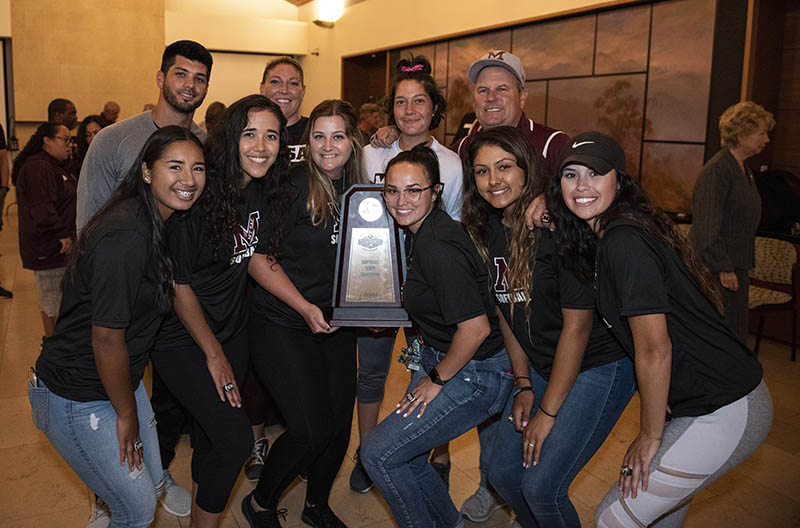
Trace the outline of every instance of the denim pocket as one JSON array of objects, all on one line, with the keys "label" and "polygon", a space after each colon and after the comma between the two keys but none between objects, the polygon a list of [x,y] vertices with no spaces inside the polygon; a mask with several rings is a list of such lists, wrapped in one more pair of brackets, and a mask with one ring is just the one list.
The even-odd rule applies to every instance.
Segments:
[{"label": "denim pocket", "polygon": [[497,372],[498,378],[497,392],[495,401],[492,404],[488,411],[492,416],[502,412],[506,405],[514,384],[514,374],[506,371]]},{"label": "denim pocket", "polygon": [[49,426],[49,399],[50,391],[44,387],[34,387],[29,381],[28,386],[28,396],[32,411],[32,418],[35,426],[44,433],[47,433]]}]

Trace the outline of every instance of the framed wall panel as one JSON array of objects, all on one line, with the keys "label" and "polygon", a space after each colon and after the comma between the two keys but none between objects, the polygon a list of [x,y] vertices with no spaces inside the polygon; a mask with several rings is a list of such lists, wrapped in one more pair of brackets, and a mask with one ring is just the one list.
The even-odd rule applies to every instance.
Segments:
[{"label": "framed wall panel", "polygon": [[647,67],[647,58],[650,27],[650,19],[651,7],[647,5],[607,12],[598,14],[597,27],[597,35],[594,74],[602,74],[636,72],[646,71]]},{"label": "framed wall panel", "polygon": [[666,211],[682,213],[691,213],[691,199],[695,183],[703,165],[704,145],[695,145],[664,143],[651,143],[645,142],[643,147],[642,170],[641,181],[655,205]]},{"label": "framed wall panel", "polygon": [[583,16],[550,22],[513,28],[513,47],[512,52],[520,58],[525,69],[527,80],[591,75],[593,62],[596,16],[591,14]]}]

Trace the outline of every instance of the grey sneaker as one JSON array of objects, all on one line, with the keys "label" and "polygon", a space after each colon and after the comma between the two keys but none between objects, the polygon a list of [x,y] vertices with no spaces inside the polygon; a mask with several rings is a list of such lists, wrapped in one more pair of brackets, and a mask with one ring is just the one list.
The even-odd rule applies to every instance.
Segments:
[{"label": "grey sneaker", "polygon": [[87,528],[107,528],[111,522],[110,511],[108,507],[101,498],[97,497],[96,498],[92,505],[92,510],[88,519]]},{"label": "grey sneaker", "polygon": [[244,469],[246,478],[252,482],[257,482],[261,474],[264,464],[268,449],[268,440],[263,436],[255,441],[251,454],[246,463]]},{"label": "grey sneaker", "polygon": [[162,481],[156,487],[156,492],[159,500],[162,506],[167,512],[180,517],[186,517],[190,515],[192,502],[190,493],[175,482],[168,470],[164,470]]},{"label": "grey sneaker", "polygon": [[494,511],[502,507],[503,503],[485,486],[479,486],[473,495],[467,498],[464,502],[461,509],[461,515],[473,522],[482,523],[489,519]]}]

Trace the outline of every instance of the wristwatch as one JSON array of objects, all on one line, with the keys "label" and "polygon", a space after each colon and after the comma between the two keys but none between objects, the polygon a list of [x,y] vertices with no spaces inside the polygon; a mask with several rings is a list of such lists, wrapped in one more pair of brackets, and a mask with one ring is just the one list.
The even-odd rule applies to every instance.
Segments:
[{"label": "wristwatch", "polygon": [[449,380],[442,380],[436,368],[437,367],[432,367],[428,374],[432,382],[440,386],[444,386]]}]

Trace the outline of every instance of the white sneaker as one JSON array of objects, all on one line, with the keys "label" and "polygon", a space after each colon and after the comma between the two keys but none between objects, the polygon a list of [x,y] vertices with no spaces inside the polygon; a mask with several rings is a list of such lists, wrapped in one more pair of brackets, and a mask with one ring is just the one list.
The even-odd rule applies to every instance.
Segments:
[{"label": "white sneaker", "polygon": [[175,482],[168,470],[164,470],[162,481],[156,487],[156,492],[159,500],[162,506],[167,512],[180,517],[186,517],[190,515],[192,502],[190,493]]},{"label": "white sneaker", "polygon": [[461,510],[461,515],[473,522],[482,523],[489,519],[494,511],[504,506],[486,486],[479,486],[475,493],[466,499],[463,504]]},{"label": "white sneaker", "polygon": [[110,511],[108,507],[101,498],[97,497],[95,501],[92,504],[92,510],[88,519],[87,528],[107,528],[111,522]]}]

